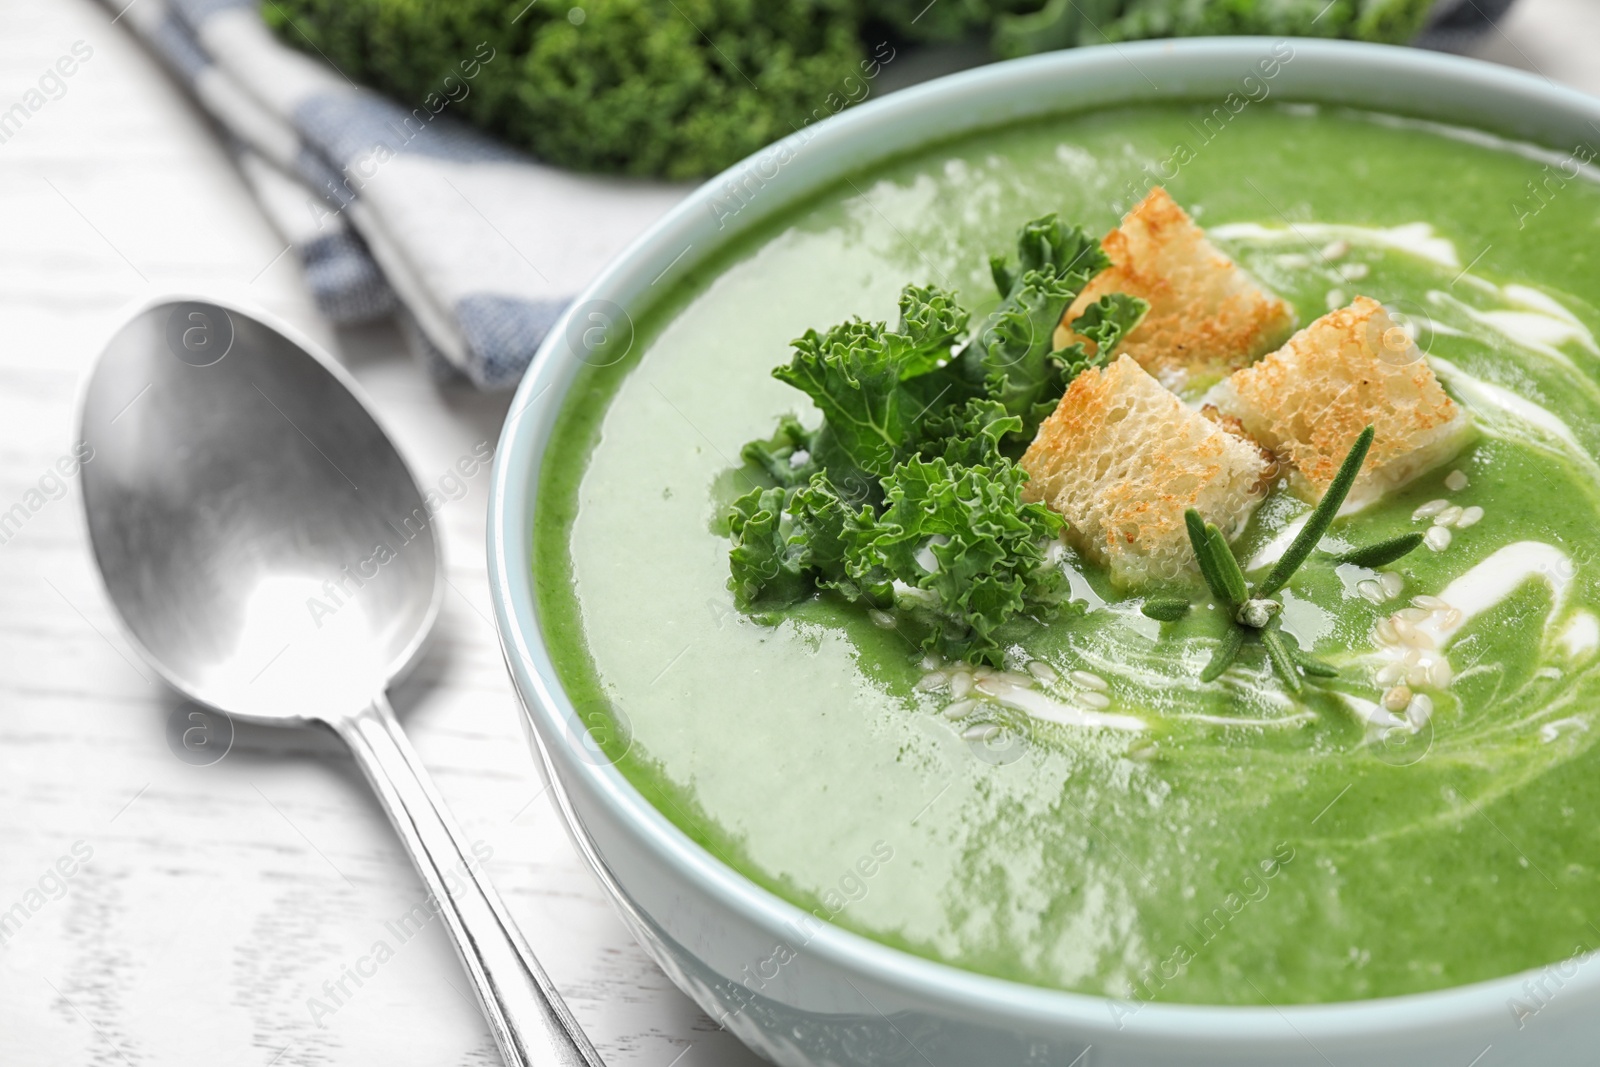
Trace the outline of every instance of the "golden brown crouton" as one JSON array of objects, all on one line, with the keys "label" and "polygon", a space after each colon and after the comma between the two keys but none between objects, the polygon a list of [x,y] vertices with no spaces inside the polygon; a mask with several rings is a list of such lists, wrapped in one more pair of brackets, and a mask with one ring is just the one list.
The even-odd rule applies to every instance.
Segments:
[{"label": "golden brown crouton", "polygon": [[1054,337],[1057,348],[1081,339],[1068,328],[1087,306],[1109,293],[1120,292],[1145,299],[1151,307],[1143,321],[1118,345],[1117,353],[1129,355],[1169,387],[1204,382],[1243,365],[1280,344],[1294,327],[1294,313],[1289,304],[1258,287],[1236,264],[1207,240],[1204,233],[1161,187],[1156,187],[1101,242],[1113,265],[1090,282],[1065,313]]},{"label": "golden brown crouton", "polygon": [[1357,507],[1446,460],[1460,448],[1471,429],[1466,413],[1448,396],[1409,336],[1374,299],[1358,297],[1350,306],[1325,315],[1291,338],[1280,350],[1229,377],[1213,394],[1216,405],[1298,472],[1297,484],[1309,496],[1325,491],[1354,440],[1367,424],[1375,426],[1375,440],[1349,499]]},{"label": "golden brown crouton", "polygon": [[1068,519],[1071,537],[1088,557],[1110,566],[1112,581],[1122,587],[1154,578],[1170,578],[1196,566],[1185,528],[1184,511],[1192,506],[1231,537],[1241,531],[1264,491],[1269,463],[1256,448],[1186,406],[1125,354],[1103,370],[1092,369],[1077,376],[1020,461],[1030,478],[1023,491],[1027,499],[1044,502]]}]

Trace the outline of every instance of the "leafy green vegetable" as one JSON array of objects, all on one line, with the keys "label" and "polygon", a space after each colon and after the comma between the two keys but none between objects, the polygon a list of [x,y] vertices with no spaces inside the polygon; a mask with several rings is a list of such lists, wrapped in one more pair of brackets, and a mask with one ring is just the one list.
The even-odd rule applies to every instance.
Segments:
[{"label": "leafy green vegetable", "polygon": [[327,59],[348,77],[388,93],[406,110],[446,111],[558,166],[683,179],[712,175],[792,131],[873,95],[873,79],[898,56],[902,42],[988,40],[996,57],[1148,37],[1217,34],[1348,37],[1396,43],[1411,39],[1423,24],[1433,0],[937,0],[796,0],[786,4],[749,0],[594,0],[576,5],[507,4],[499,0],[266,0],[261,14],[288,44]]},{"label": "leafy green vegetable", "polygon": [[989,398],[971,398],[958,408],[942,408],[926,416],[921,425],[922,453],[930,458],[941,458],[952,465],[973,466],[991,465],[1004,460],[1000,442],[1009,434],[1020,434],[1023,427],[1022,419],[1008,413],[1003,403]]},{"label": "leafy green vegetable", "polygon": [[734,502],[730,516],[732,547],[730,554],[730,584],[741,604],[748,608],[776,609],[792,605],[811,591],[801,548],[789,541],[785,518],[788,494],[780,488],[754,490]]},{"label": "leafy green vegetable", "polygon": [[444,110],[552,163],[569,168],[689,179],[714,174],[797,129],[868,97],[873,88],[867,76],[896,54],[880,35],[864,47],[858,0],[796,0],[780,4],[750,0],[592,0],[578,4],[508,4],[499,0],[269,0],[261,12],[286,43],[329,60],[349,77],[388,93],[405,109]]},{"label": "leafy green vegetable", "polygon": [[806,430],[795,416],[786,415],[781,418],[777,429],[771,439],[751,441],[741,449],[741,458],[762,468],[771,479],[779,485],[790,487],[799,485],[809,480],[817,465],[810,459],[815,446],[816,432]]},{"label": "leafy green vegetable", "polygon": [[912,285],[904,287],[899,301],[900,319],[896,330],[887,338],[902,364],[902,379],[916,377],[934,369],[950,357],[952,346],[965,330],[969,320],[969,313],[956,303],[955,294],[934,286],[920,287]]},{"label": "leafy green vegetable", "polygon": [[816,431],[785,415],[771,438],[747,443],[741,456],[775,483],[736,500],[731,513],[730,587],[744,611],[773,610],[819,590],[880,610],[893,609],[902,633],[943,656],[999,664],[1004,634],[1056,611],[1067,590],[1062,571],[1046,563],[1046,548],[1060,533],[1064,522],[1046,507],[1022,500],[1026,475],[1015,462],[1020,446],[1075,373],[1110,351],[1145,311],[1144,302],[1116,293],[1101,299],[1076,321],[1098,351],[1091,357],[1081,343],[1053,354],[1049,339],[1066,306],[1107,262],[1096,241],[1047,215],[1026,224],[1017,242],[1017,272],[1000,259],[992,262],[1003,300],[989,326],[968,337],[969,316],[950,291],[909,285],[901,293],[897,326],[856,319],[795,339],[791,361],[774,369],[774,376],[806,394],[824,417]]},{"label": "leafy green vegetable", "polygon": [[979,389],[1022,420],[1016,436],[1030,437],[1078,372],[1108,357],[1118,339],[1134,327],[1149,307],[1143,300],[1118,293],[1100,300],[1075,321],[1109,343],[1099,344],[1097,356],[1091,357],[1079,342],[1055,351],[1053,334],[1065,311],[1088,282],[1110,264],[1099,242],[1077,227],[1068,227],[1052,214],[1025,223],[1017,243],[1017,268],[1002,257],[990,258],[991,273],[1003,301],[951,364],[956,376],[968,389]]},{"label": "leafy green vegetable", "polygon": [[1148,304],[1141,299],[1120,293],[1110,293],[1085,308],[1071,324],[1072,330],[1095,344],[1097,355],[1104,357],[1114,350],[1119,342],[1139,324],[1148,309]]},{"label": "leafy green vegetable", "polygon": [[951,659],[976,658],[998,663],[1001,647],[996,636],[1006,622],[1029,610],[1053,610],[1067,590],[1062,571],[1046,565],[1043,545],[1058,535],[1063,524],[1059,516],[1042,505],[1022,502],[1021,490],[1027,474],[1011,463],[989,467],[953,467],[942,459],[913,460],[897,468],[885,481],[887,506],[871,538],[854,553],[853,567],[859,572],[878,566],[895,580],[932,596],[909,598],[912,617],[928,629],[923,647]]},{"label": "leafy green vegetable", "polygon": [[807,394],[826,418],[824,427],[808,444],[813,458],[832,472],[853,468],[881,478],[914,452],[919,421],[933,410],[922,389],[904,384],[936,370],[949,357],[952,344],[967,325],[968,313],[955,304],[954,295],[934,287],[906,286],[900,299],[901,321],[893,332],[885,324],[851,320],[822,333],[810,329],[795,342],[792,362],[774,369],[774,376]]},{"label": "leafy green vegetable", "polygon": [[915,395],[900,386],[904,364],[895,358],[882,323],[868,323],[857,319],[836,326],[823,334],[811,329],[795,341],[792,362],[774,369],[774,377],[806,393],[825,417],[826,427],[817,443],[825,465],[843,460],[879,477],[887,474],[906,453],[920,403]]},{"label": "leafy green vegetable", "polygon": [[1420,30],[1433,4],[1432,0],[1134,0],[1116,5],[1120,9],[1115,18],[1096,18],[1097,25],[1077,27],[1071,43],[1081,45],[1161,37],[1240,35],[1350,37],[1392,43],[1406,42]]},{"label": "leafy green vegetable", "polygon": [[892,606],[892,577],[864,555],[863,549],[877,534],[877,519],[871,507],[854,502],[821,473],[793,495],[789,507],[793,522],[793,540],[799,545],[801,566],[810,570],[817,587],[834,590],[852,602],[862,602],[881,607]]}]

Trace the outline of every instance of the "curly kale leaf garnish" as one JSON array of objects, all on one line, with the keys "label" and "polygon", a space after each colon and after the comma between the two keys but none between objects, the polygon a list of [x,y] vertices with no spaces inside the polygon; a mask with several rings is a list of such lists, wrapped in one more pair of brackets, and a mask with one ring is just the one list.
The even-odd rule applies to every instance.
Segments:
[{"label": "curly kale leaf garnish", "polygon": [[1044,546],[1060,532],[1062,519],[1042,505],[1022,502],[1021,490],[1027,476],[1013,464],[967,467],[935,460],[913,460],[897,468],[885,482],[887,506],[870,540],[863,541],[853,556],[853,568],[859,572],[880,571],[910,590],[901,597],[914,624],[924,631],[923,647],[947,658],[998,662],[1002,648],[998,636],[1009,621],[1029,612],[1050,613],[1067,589],[1061,570],[1047,566]]},{"label": "curly kale leaf garnish", "polygon": [[1062,374],[1067,359],[1055,359],[1054,334],[1063,314],[1087,283],[1111,263],[1098,242],[1079,228],[1066,226],[1053,213],[1027,222],[1019,235],[1015,268],[1003,256],[990,259],[991,272],[1002,301],[952,363],[957,376],[966,386],[1003,403],[1008,412],[1025,420],[1020,436],[1029,436],[1071,380]]},{"label": "curly kale leaf garnish", "polygon": [[749,442],[741,455],[771,482],[734,502],[729,522],[733,540],[730,587],[745,611],[774,611],[819,591],[884,612],[913,644],[946,657],[999,664],[1006,636],[1049,616],[1066,596],[1064,573],[1046,555],[1064,525],[1054,511],[1022,499],[1026,475],[1014,460],[1075,375],[1104,361],[1147,309],[1143,301],[1113,293],[1090,305],[1072,324],[1082,340],[1055,351],[1053,336],[1067,307],[1108,262],[1097,241],[1050,215],[1027,223],[1019,236],[1014,262],[992,262],[1002,303],[980,326],[969,327],[969,316],[948,290],[910,285],[901,292],[897,325],[856,319],[797,338],[790,362],[775,369],[774,376],[808,395],[823,417],[815,430],[786,415],[770,439]]}]

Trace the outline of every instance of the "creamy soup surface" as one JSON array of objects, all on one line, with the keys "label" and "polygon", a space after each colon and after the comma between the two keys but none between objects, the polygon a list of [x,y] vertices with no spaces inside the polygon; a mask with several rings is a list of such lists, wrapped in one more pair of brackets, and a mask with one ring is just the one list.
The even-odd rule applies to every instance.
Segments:
[{"label": "creamy soup surface", "polygon": [[[1280,1004],[1370,998],[1458,985],[1549,963],[1600,944],[1590,913],[1600,894],[1600,670],[1600,350],[1600,186],[1581,178],[1529,192],[1548,159],[1484,136],[1388,116],[1262,103],[1209,130],[1199,108],[1141,107],[1051,119],[958,140],[858,175],[736,243],[649,310],[626,360],[586,371],[568,398],[541,480],[536,577],[545,634],[569,690],[619,766],[667,817],[737,870],[821,918],[909,951],[989,975],[1137,1001]],[[1367,540],[1431,528],[1441,501],[1475,518],[1378,574],[1352,567],[1303,566],[1284,595],[1284,630],[1340,668],[1341,678],[1288,697],[1258,653],[1212,684],[1196,677],[1224,622],[1203,609],[1163,631],[1080,557],[1066,555],[1075,606],[1007,654],[1016,671],[1038,662],[1031,698],[984,702],[953,719],[906,639],[838,601],[813,597],[766,625],[739,613],[727,588],[729,542],[720,515],[757,473],[737,457],[784,412],[815,422],[805,397],[770,377],[795,336],[851,317],[892,320],[902,285],[934,282],[956,290],[977,318],[995,303],[987,256],[1010,251],[1019,224],[1050,210],[1101,234],[1158,179],[1241,267],[1296,307],[1299,326],[1361,293],[1386,303],[1414,332],[1437,376],[1479,431],[1455,458],[1359,513]],[[1396,618],[1430,628],[1443,666],[1417,684],[1432,705],[1425,728],[1394,730],[1382,694],[1416,662],[1377,635]],[[1271,560],[1306,503],[1275,491],[1234,546],[1245,565]],[[1064,725],[1051,709],[1092,709],[1138,721],[1141,730]],[[1437,597],[1450,609],[1404,618],[1416,597]]]}]

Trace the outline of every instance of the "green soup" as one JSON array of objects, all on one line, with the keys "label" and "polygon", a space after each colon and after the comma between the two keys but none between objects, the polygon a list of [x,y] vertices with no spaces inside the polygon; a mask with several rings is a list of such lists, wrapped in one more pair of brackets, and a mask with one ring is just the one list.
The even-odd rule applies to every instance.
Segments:
[{"label": "green soup", "polygon": [[[1141,107],[1036,122],[955,141],[856,176],[732,246],[651,309],[625,362],[585,372],[569,397],[543,472],[536,575],[547,642],[580,709],[617,717],[606,744],[625,774],[675,823],[737,870],[821,918],[938,961],[1025,982],[1143,1001],[1286,1004],[1394,995],[1462,984],[1552,962],[1600,944],[1600,755],[1594,751],[1600,510],[1600,362],[1591,333],[1600,323],[1600,189],[1586,180],[1548,181],[1560,158],[1411,120],[1298,106],[1256,106],[1217,131],[1186,107]],[[801,396],[769,376],[796,335],[854,316],[891,320],[902,284],[933,281],[958,290],[977,318],[993,303],[986,265],[1026,220],[1049,210],[1103,233],[1155,176],[1253,276],[1295,304],[1301,325],[1359,293],[1382,300],[1410,320],[1448,392],[1471,413],[1479,434],[1458,457],[1361,513],[1369,540],[1427,528],[1430,501],[1482,512],[1441,550],[1419,549],[1392,567],[1404,585],[1349,567],[1303,567],[1286,593],[1285,629],[1341,668],[1342,678],[1289,699],[1257,654],[1216,684],[1196,680],[1223,622],[1203,609],[1164,631],[1112,593],[1097,569],[1067,557],[1078,605],[1007,656],[1038,671],[1043,704],[1137,718],[1141,731],[1070,726],[989,701],[950,719],[951,693],[927,689],[919,656],[897,633],[832,600],[812,599],[765,626],[738,613],[730,596],[723,509],[752,479],[737,453],[787,411],[815,420]],[[1416,667],[1379,636],[1416,598],[1444,595],[1447,609],[1423,608],[1448,665],[1416,680],[1433,716],[1418,730],[1384,727],[1383,682]],[[1307,505],[1275,491],[1236,546],[1241,559],[1260,558]]]}]

